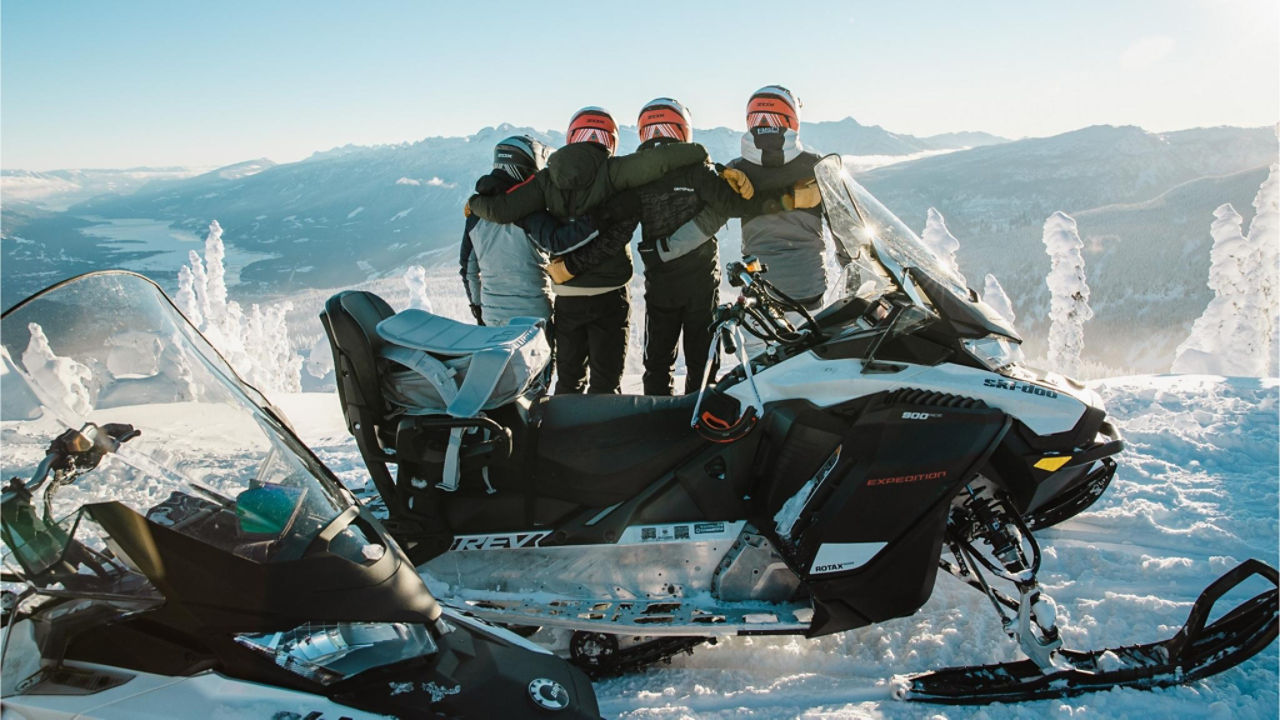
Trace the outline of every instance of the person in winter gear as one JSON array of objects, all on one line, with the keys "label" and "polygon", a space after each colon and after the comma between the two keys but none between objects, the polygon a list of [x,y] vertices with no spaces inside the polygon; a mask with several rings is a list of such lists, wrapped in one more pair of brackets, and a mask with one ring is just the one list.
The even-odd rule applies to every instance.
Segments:
[{"label": "person in winter gear", "polygon": [[[747,130],[742,139],[742,156],[730,163],[730,167],[743,171],[759,193],[787,191],[811,198],[816,191],[814,167],[821,158],[820,154],[805,149],[798,138],[800,102],[790,91],[778,84],[756,90],[747,103]],[[747,215],[742,218],[742,252],[744,256],[755,256],[768,266],[767,279],[776,287],[812,311],[820,308],[826,288],[821,204],[810,207],[796,207],[781,213]],[[837,256],[842,265],[850,261],[842,247],[836,245]]]},{"label": "person in winter gear", "polygon": [[[708,156],[701,146],[685,143],[661,153],[613,157],[617,141],[617,126],[609,114],[596,106],[580,109],[570,120],[566,145],[548,158],[547,167],[503,195],[473,196],[468,202],[469,211],[492,222],[514,222],[544,209],[562,221],[587,215],[619,192],[651,182],[677,167],[703,164]],[[620,392],[630,314],[629,283],[633,270],[629,245],[601,263],[555,287],[554,317],[557,328],[557,393],[616,393]],[[626,225],[609,228],[620,237]]]},{"label": "person in winter gear", "polygon": [[657,153],[613,157],[617,135],[616,124],[605,110],[587,106],[575,114],[570,123],[566,146],[551,154],[544,169],[538,172],[529,180],[503,195],[487,196],[473,195],[468,202],[469,210],[487,220],[502,223],[515,222],[539,210],[545,209],[561,220],[583,216],[617,193],[655,180],[674,168],[705,163],[708,156],[703,146],[691,143],[670,146]]},{"label": "person in winter gear", "polygon": [[[460,252],[460,271],[473,315],[479,324],[503,325],[515,317],[539,317],[551,322],[551,286],[545,269],[548,259],[547,251],[530,235],[527,222],[511,225],[492,223],[472,214],[466,221]],[[483,195],[502,194],[543,167],[551,148],[528,136],[513,136],[500,141],[494,148],[493,171],[477,180],[476,191]]]},{"label": "person in winter gear", "polygon": [[[590,216],[560,222],[544,210],[532,214],[511,225],[495,224],[474,215],[468,216],[461,245],[460,270],[473,315],[479,324],[504,325],[515,317],[539,317],[547,320],[550,338],[551,288],[546,269],[548,256],[560,254],[579,246],[596,234],[597,221],[611,222],[616,213],[610,210],[617,204],[612,202]],[[503,193],[544,167],[551,148],[530,136],[510,136],[495,145],[493,171],[477,180],[476,189],[482,196]]]},{"label": "person in winter gear", "polygon": [[[645,268],[646,307],[643,392],[650,395],[670,395],[678,343],[683,345],[687,370],[685,393],[699,389],[711,342],[711,320],[718,301],[720,274],[715,234],[728,218],[782,211],[795,200],[788,194],[754,194],[750,183],[742,172],[722,168],[721,174],[707,165],[679,168],[636,190],[643,234],[639,249]],[[670,98],[657,98],[646,105],[639,114],[640,156],[671,145],[690,142],[692,133],[689,112],[680,102]],[[618,251],[615,236],[603,234],[587,246],[565,256],[566,265],[575,272],[595,261],[581,256],[596,249],[598,254]]]}]

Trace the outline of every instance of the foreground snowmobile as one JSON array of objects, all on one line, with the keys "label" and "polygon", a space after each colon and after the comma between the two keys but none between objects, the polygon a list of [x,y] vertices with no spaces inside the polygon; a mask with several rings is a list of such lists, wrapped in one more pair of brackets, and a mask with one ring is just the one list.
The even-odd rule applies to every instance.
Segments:
[{"label": "foreground snowmobile", "polygon": [[[956,704],[1062,696],[1119,686],[1153,687],[1192,680],[1240,663],[1277,637],[1276,588],[1271,588],[1206,627],[1213,602],[1254,574],[1276,585],[1276,570],[1251,560],[1208,587],[1178,636],[1162,643],[1084,653],[1062,649],[1053,605],[1036,583],[1041,553],[1033,532],[1080,513],[1107,489],[1123,444],[1096,394],[1075,381],[1022,365],[1015,332],[830,156],[816,168],[829,228],[854,260],[842,281],[850,293],[813,317],[767,282],[767,269],[750,260],[730,266],[729,277],[742,296],[719,310],[717,341],[742,361],[738,368],[687,397],[569,396],[538,398],[537,327],[476,328],[413,310],[398,314],[371,292],[344,292],[330,299],[322,316],[333,349],[343,410],[386,510],[387,522],[439,599],[481,618],[523,629],[598,675],[633,669],[726,634],[824,635],[912,614],[929,598],[939,568],[985,593],[1028,661],[944,670],[906,678],[903,697]],[[745,332],[767,341],[767,350],[750,359],[741,356]]]},{"label": "foreground snowmobile", "polygon": [[591,682],[582,671],[522,638],[438,604],[404,554],[383,528],[292,433],[286,421],[236,375],[148,279],[128,273],[99,273],[70,280],[24,302],[3,316],[3,496],[0,508],[4,561],[3,701],[5,718],[71,718],[210,717],[222,712],[262,718],[476,718],[599,717]]}]

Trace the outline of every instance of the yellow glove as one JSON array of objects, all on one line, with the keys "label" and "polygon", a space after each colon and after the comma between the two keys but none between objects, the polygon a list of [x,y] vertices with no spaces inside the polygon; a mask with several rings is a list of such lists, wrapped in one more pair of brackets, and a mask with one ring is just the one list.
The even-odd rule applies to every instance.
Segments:
[{"label": "yellow glove", "polygon": [[562,284],[571,280],[574,276],[567,268],[566,262],[562,258],[558,258],[551,261],[548,267],[548,272],[553,282],[557,284]]},{"label": "yellow glove", "polygon": [[732,189],[744,199],[751,199],[754,194],[754,189],[750,180],[744,172],[733,168],[726,168],[721,172],[721,177],[729,184]]},{"label": "yellow glove", "polygon": [[794,185],[791,191],[784,195],[782,202],[786,210],[806,209],[816,207],[821,204],[822,198],[815,179],[800,180]]},{"label": "yellow glove", "polygon": [[464,205],[464,209],[463,209],[465,217],[470,217],[472,213],[469,204],[469,199]]}]

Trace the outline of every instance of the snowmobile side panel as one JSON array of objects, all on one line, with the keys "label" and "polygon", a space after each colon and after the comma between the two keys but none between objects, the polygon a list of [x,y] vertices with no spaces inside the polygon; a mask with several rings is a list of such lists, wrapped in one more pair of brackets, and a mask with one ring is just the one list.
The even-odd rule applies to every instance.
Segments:
[{"label": "snowmobile side panel", "polygon": [[[963,399],[939,395],[930,403],[893,402],[902,395],[885,397],[884,404],[864,411],[843,438],[839,448],[809,482],[817,485],[802,489],[787,502],[795,503],[799,494],[808,493],[797,516],[774,527],[784,556],[810,587],[814,597],[815,615],[809,635],[826,634],[912,613],[931,595],[951,496],[977,472],[1009,426],[1003,413]],[[785,515],[786,507],[776,509],[775,519]]]}]

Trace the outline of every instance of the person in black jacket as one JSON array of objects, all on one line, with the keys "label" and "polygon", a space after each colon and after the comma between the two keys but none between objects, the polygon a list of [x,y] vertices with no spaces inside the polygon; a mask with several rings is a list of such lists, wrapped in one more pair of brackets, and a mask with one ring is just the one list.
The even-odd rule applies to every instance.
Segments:
[{"label": "person in black jacket", "polygon": [[[712,318],[719,299],[720,272],[715,234],[728,218],[781,212],[796,207],[792,192],[756,194],[742,173],[703,164],[676,169],[637,190],[642,231],[639,251],[644,265],[646,306],[643,385],[646,395],[672,395],[673,373],[678,344],[683,347],[687,371],[684,392],[695,392],[700,386],[711,346]],[[639,114],[640,158],[659,147],[690,142],[692,134],[688,109],[672,98],[659,98],[647,104]],[[608,235],[564,258],[569,272],[583,272],[601,257],[617,251],[615,235]]]},{"label": "person in black jacket", "polygon": [[[464,212],[498,223],[516,222],[544,212],[569,224],[600,210],[621,191],[648,182],[677,167],[703,164],[707,154],[701,146],[690,145],[644,156],[613,157],[617,141],[617,126],[610,115],[598,107],[587,107],[578,111],[570,121],[565,146],[548,157],[547,167],[504,193],[472,196]],[[555,295],[553,319],[556,330],[556,393],[620,393],[630,318],[629,284],[633,271],[630,249],[624,245],[623,252],[612,254],[588,270],[570,276],[551,275]],[[609,223],[609,236],[630,238],[637,220]]]}]

